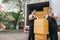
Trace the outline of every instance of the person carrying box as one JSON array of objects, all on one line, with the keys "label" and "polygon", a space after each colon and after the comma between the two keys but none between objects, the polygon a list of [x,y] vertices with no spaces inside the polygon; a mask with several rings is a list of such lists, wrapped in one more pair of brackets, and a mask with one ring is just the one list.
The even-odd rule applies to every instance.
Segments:
[{"label": "person carrying box", "polygon": [[36,10],[33,10],[29,16],[29,27],[30,25],[29,29],[29,33],[28,40],[34,40],[35,39],[34,36],[34,32],[33,34],[34,30],[34,20],[38,18],[37,17],[36,14],[35,16]]},{"label": "person carrying box", "polygon": [[49,12],[47,16],[46,14],[46,17],[49,23],[49,32],[50,40],[58,40],[57,28],[57,22],[56,21],[58,17],[57,14],[52,12],[52,8],[49,7],[48,10]]}]

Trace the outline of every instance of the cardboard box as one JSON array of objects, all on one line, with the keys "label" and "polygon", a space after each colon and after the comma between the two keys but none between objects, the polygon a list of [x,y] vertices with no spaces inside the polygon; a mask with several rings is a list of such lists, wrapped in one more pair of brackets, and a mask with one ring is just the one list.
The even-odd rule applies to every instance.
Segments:
[{"label": "cardboard box", "polygon": [[34,39],[37,40],[48,40],[46,39]]},{"label": "cardboard box", "polygon": [[43,11],[47,11],[48,13],[48,7],[44,7],[43,10]]},{"label": "cardboard box", "polygon": [[48,7],[44,7],[43,9],[44,13],[48,14]]},{"label": "cardboard box", "polygon": [[37,11],[35,15],[39,18],[42,18],[43,14],[44,15],[43,11]]},{"label": "cardboard box", "polygon": [[41,34],[48,34],[48,20],[44,19],[46,18],[40,18],[42,19],[38,19],[34,21],[34,33]]},{"label": "cardboard box", "polygon": [[44,17],[44,16],[48,14],[48,12],[46,11],[37,11],[35,15],[36,15],[39,19]]},{"label": "cardboard box", "polygon": [[35,40],[47,40],[47,35],[41,34],[35,34]]}]

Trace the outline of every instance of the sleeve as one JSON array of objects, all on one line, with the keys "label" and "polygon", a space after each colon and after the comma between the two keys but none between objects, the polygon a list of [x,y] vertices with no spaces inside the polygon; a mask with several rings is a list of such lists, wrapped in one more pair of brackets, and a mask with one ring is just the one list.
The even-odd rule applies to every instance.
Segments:
[{"label": "sleeve", "polygon": [[32,15],[29,15],[29,18],[32,18]]},{"label": "sleeve", "polygon": [[54,13],[54,16],[58,16],[57,13]]},{"label": "sleeve", "polygon": [[45,18],[48,18],[48,15],[46,15]]}]

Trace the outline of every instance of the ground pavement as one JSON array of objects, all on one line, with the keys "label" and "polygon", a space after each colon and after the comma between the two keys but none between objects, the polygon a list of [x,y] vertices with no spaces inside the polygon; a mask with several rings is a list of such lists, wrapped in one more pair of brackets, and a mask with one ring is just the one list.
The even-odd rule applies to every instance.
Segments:
[{"label": "ground pavement", "polygon": [[[21,32],[17,33],[0,33],[0,40],[27,40],[28,36],[26,33],[23,32],[19,33]],[[59,40],[60,40],[60,32],[58,32]]]}]

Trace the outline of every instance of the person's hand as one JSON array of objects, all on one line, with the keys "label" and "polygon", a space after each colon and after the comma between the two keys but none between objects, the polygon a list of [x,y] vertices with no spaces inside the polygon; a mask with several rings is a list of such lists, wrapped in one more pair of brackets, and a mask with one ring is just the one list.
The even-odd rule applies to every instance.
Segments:
[{"label": "person's hand", "polygon": [[37,16],[34,16],[34,19],[37,19]]},{"label": "person's hand", "polygon": [[49,14],[50,17],[52,17],[52,14]]},{"label": "person's hand", "polygon": [[33,18],[38,18],[36,16]]}]

